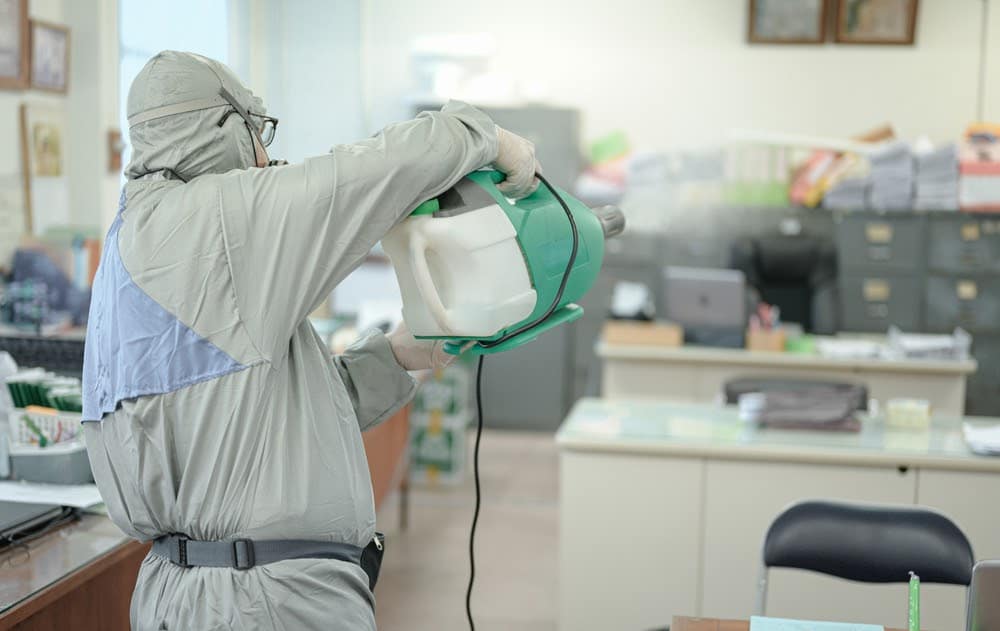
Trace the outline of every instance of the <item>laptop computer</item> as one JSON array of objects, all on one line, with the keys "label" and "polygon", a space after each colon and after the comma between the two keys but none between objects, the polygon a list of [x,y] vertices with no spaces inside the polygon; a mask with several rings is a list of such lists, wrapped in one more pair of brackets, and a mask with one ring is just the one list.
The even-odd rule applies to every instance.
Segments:
[{"label": "laptop computer", "polygon": [[1000,628],[1000,560],[987,560],[978,562],[974,567],[968,598],[966,631],[992,631]]},{"label": "laptop computer", "polygon": [[14,502],[0,501],[0,547],[23,534],[42,526],[64,515],[64,510],[61,506],[42,504],[34,504]]},{"label": "laptop computer", "polygon": [[718,346],[742,346],[744,329],[747,321],[746,306],[746,283],[744,273],[738,270],[667,266],[663,269],[661,302],[659,312],[668,320],[681,325],[685,329],[686,342]]}]

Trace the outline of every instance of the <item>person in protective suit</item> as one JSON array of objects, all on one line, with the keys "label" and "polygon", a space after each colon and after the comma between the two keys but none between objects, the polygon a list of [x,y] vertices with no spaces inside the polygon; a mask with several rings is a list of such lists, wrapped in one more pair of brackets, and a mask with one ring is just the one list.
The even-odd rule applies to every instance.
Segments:
[{"label": "person in protective suit", "polygon": [[369,552],[376,548],[373,498],[361,432],[388,418],[411,399],[416,384],[407,371],[441,365],[445,356],[434,343],[416,341],[403,326],[388,336],[374,331],[334,358],[306,318],[389,230],[420,203],[451,188],[463,175],[489,164],[506,173],[505,194],[517,198],[533,191],[537,166],[531,143],[496,127],[486,115],[460,102],[386,128],[374,137],[292,165],[268,167],[266,150],[278,122],[222,63],[188,53],[165,51],[152,58],[133,81],[127,103],[132,151],[118,213],[108,233],[93,289],[84,360],[84,431],[93,472],[113,522],[132,538],[156,542],[140,569],[130,609],[135,630],[284,629],[375,629]]}]

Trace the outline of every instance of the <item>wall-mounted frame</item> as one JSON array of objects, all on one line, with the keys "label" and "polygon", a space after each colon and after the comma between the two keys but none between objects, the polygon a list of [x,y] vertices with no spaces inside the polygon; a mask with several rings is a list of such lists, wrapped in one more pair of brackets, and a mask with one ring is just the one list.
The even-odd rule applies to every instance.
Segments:
[{"label": "wall-mounted frame", "polygon": [[69,43],[70,33],[68,27],[31,19],[31,56],[30,60],[31,72],[31,88],[61,93],[66,93],[68,89],[70,47]]},{"label": "wall-mounted frame", "polygon": [[28,0],[0,0],[0,89],[25,89],[29,83],[29,33]]},{"label": "wall-mounted frame", "polygon": [[67,117],[64,108],[56,104],[22,103],[20,107],[20,136],[22,157],[23,201],[25,212],[25,228],[27,234],[43,234],[47,226],[68,224],[69,215],[68,180],[65,169],[65,144],[67,133]]},{"label": "wall-mounted frame", "polygon": [[749,0],[748,27],[748,42],[759,44],[821,44],[825,41],[828,10],[828,0]]},{"label": "wall-mounted frame", "polygon": [[918,0],[837,0],[835,29],[835,42],[842,44],[889,45],[914,45],[918,11]]}]

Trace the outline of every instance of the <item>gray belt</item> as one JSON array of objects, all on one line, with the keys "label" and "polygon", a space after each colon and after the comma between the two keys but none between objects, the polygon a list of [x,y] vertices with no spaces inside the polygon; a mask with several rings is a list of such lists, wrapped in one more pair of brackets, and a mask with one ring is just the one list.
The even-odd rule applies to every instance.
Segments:
[{"label": "gray belt", "polygon": [[182,535],[165,535],[155,539],[151,552],[183,568],[198,567],[225,567],[240,570],[247,570],[256,566],[292,559],[328,559],[339,560],[360,565],[369,577],[370,588],[374,588],[378,575],[383,549],[384,536],[377,532],[371,543],[365,548],[343,543],[303,540],[258,540],[240,539],[232,541],[203,541],[191,540]]}]

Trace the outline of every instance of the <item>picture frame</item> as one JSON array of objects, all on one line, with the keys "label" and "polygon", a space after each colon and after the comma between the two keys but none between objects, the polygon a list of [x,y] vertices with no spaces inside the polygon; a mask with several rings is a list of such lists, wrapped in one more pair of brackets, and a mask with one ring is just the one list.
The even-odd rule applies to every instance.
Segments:
[{"label": "picture frame", "polygon": [[31,88],[65,94],[68,90],[70,43],[70,32],[68,27],[37,20],[31,20],[30,54],[31,78]]},{"label": "picture frame", "polygon": [[0,0],[0,89],[20,90],[29,86],[29,63],[30,59],[29,36],[30,30],[28,12],[28,0]]},{"label": "picture frame", "polygon": [[880,45],[894,45],[905,46],[914,44],[918,14],[918,0],[837,0],[835,16],[834,40],[839,44]]},{"label": "picture frame", "polygon": [[21,103],[19,110],[21,163],[25,231],[29,234],[42,234],[49,225],[66,225],[69,221],[68,177],[66,170],[66,144],[68,129],[68,118],[64,107],[50,103]]},{"label": "picture frame", "polygon": [[828,20],[829,0],[749,0],[747,27],[748,42],[754,44],[822,44],[826,39],[826,28]]}]

